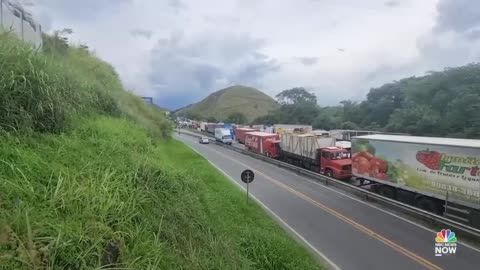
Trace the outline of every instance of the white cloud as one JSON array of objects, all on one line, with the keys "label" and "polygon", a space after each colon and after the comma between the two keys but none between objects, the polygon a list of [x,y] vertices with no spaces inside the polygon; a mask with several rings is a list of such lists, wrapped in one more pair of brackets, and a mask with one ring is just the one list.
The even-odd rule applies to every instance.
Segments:
[{"label": "white cloud", "polygon": [[[471,19],[458,20],[458,14],[463,11],[452,3],[465,4],[476,0],[405,0],[401,1],[373,0],[226,0],[222,1],[170,0],[102,0],[74,1],[56,0],[46,0],[34,6],[34,12],[53,29],[69,27],[76,31],[72,39],[87,43],[99,56],[112,63],[118,71],[125,85],[140,94],[153,96],[166,107],[175,107],[193,102],[219,88],[231,84],[248,84],[259,87],[272,95],[288,87],[305,86],[315,91],[321,104],[331,104],[347,98],[361,99],[370,87],[447,65],[459,65],[474,60],[479,54],[480,45],[467,39],[464,32],[458,33],[460,26],[463,30],[475,21],[475,12],[469,12]],[[453,51],[460,47],[464,52],[460,59],[453,57]],[[446,27],[453,22],[460,21],[457,27]],[[469,29],[470,37],[475,35],[475,29]],[[462,42],[455,45],[458,36]],[[457,11],[450,15],[449,10]]]}]

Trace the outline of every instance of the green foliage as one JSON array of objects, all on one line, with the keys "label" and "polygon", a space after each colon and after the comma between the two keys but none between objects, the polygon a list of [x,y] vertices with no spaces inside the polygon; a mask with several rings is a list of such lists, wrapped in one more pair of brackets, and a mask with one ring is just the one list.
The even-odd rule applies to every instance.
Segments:
[{"label": "green foliage", "polygon": [[1,34],[0,39],[0,61],[5,66],[0,71],[0,97],[0,130],[19,133],[50,132],[57,133],[67,130],[70,124],[75,118],[98,114],[104,114],[114,116],[125,116],[142,122],[151,128],[151,132],[161,135],[168,135],[170,131],[170,125],[163,115],[158,113],[155,109],[145,105],[140,99],[125,91],[122,86],[117,74],[111,66],[95,57],[86,50],[69,46],[64,39],[57,33],[52,36],[44,35],[44,52],[36,52],[15,38],[7,34]]},{"label": "green foliage", "polygon": [[316,96],[312,93],[307,92],[304,88],[292,88],[281,92],[276,96],[279,104],[281,104],[280,108],[271,111],[265,116],[254,119],[254,123],[265,124],[273,124],[277,123],[290,124],[299,124],[312,123],[315,119],[319,112],[319,108],[316,102]]},{"label": "green foliage", "polygon": [[59,135],[48,133],[30,137],[3,136],[0,149],[0,264],[2,269],[100,269],[108,245],[119,248],[120,260],[114,269],[319,269],[308,253],[290,238],[255,204],[245,204],[244,194],[218,172],[204,159],[179,142],[164,139],[160,140],[150,137],[142,125],[126,119],[104,116],[85,119],[75,122],[76,128]]},{"label": "green foliage", "polygon": [[314,260],[257,206],[253,204],[246,205],[243,195],[205,160],[180,143],[169,139],[172,128],[164,113],[124,90],[113,68],[88,52],[87,47],[76,48],[69,46],[67,40],[59,35],[45,36],[44,52],[37,53],[8,35],[0,36],[0,60],[4,66],[0,71],[0,197],[0,268],[8,270],[27,269],[104,269],[109,266],[119,269],[319,269]]},{"label": "green foliage", "polygon": [[281,105],[298,104],[311,104],[315,105],[317,104],[317,100],[316,95],[305,90],[305,88],[301,87],[297,87],[292,89],[284,90],[276,95],[277,100]]},{"label": "green foliage", "polygon": [[190,112],[195,118],[193,119],[202,119],[204,120],[210,117],[213,117],[218,120],[222,120],[224,119],[233,113],[242,113],[247,119],[247,123],[258,117],[267,115],[269,111],[278,108],[278,104],[271,97],[256,89],[251,87],[237,85],[214,92],[201,101],[187,107],[175,111],[175,114],[181,116],[185,116]]},{"label": "green foliage", "polygon": [[210,123],[217,123],[218,122],[216,118],[212,116],[208,117],[206,121]]},{"label": "green foliage", "polygon": [[247,118],[243,113],[237,112],[232,112],[225,120],[225,122],[240,124],[246,124],[248,123],[248,119]]},{"label": "green foliage", "polygon": [[358,130],[359,128],[355,123],[348,121],[346,122],[344,122],[340,124],[340,129],[351,130]]},{"label": "green foliage", "polygon": [[432,136],[470,138],[480,138],[480,75],[480,64],[471,64],[457,68],[448,68],[441,72],[433,72],[428,76],[408,78],[371,89],[367,96],[366,100],[359,103],[348,100],[342,101],[340,106],[326,107],[322,108],[312,103],[316,98],[302,88],[296,88],[284,91],[278,95],[282,108],[270,112],[267,116],[255,119],[255,123],[311,124],[316,129],[356,129],[386,131],[404,133],[421,136]]}]

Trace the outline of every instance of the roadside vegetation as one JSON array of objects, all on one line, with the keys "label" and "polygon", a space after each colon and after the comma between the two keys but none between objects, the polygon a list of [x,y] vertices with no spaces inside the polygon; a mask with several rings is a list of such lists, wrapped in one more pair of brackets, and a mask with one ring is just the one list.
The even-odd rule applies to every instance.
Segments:
[{"label": "roadside vegetation", "polygon": [[467,138],[480,138],[480,79],[478,75],[480,71],[480,64],[476,63],[456,68],[447,68],[443,71],[437,72],[430,72],[427,76],[406,78],[371,89],[367,95],[366,100],[359,102],[348,100],[341,101],[341,105],[321,107],[317,105],[317,97],[303,88],[295,88],[282,91],[275,97],[282,107],[271,111],[266,115],[255,119],[252,123],[261,124],[273,124],[277,123],[290,124],[310,124],[319,129],[358,129],[405,133],[412,135]]},{"label": "roadside vegetation", "polygon": [[95,57],[86,46],[71,47],[60,31],[51,36],[45,36],[43,52],[35,52],[7,34],[0,35],[0,161],[0,269],[98,269],[110,266],[116,269],[320,269],[315,260],[257,206],[253,204],[246,205],[243,194],[202,158],[182,144],[170,138],[172,126],[163,113],[124,90],[117,75],[111,66]]}]

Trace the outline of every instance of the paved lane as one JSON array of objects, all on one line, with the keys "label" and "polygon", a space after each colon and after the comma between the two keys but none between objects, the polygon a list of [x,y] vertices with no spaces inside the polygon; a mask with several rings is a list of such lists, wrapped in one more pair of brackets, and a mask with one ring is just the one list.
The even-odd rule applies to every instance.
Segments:
[{"label": "paved lane", "polygon": [[[250,185],[251,193],[301,236],[311,245],[341,269],[478,269],[480,262],[480,251],[461,245],[457,249],[457,254],[439,257],[434,256],[434,243],[435,233],[394,215],[389,214],[358,199],[283,169],[213,144],[200,146],[195,138],[180,134],[179,139],[197,151],[234,180],[244,185],[239,179],[240,172],[248,168],[253,170],[256,174],[255,182]],[[460,240],[462,235],[457,235]]]}]

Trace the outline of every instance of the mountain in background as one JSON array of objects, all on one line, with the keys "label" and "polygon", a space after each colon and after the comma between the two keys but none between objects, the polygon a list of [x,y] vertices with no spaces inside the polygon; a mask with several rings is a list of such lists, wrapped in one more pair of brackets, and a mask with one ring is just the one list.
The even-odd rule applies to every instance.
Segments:
[{"label": "mountain in background", "polygon": [[213,117],[218,121],[223,121],[233,114],[241,113],[245,116],[247,121],[250,122],[258,117],[267,115],[269,111],[271,111],[279,107],[278,103],[271,97],[255,88],[240,85],[236,85],[214,92],[199,102],[174,111],[174,113],[181,116],[185,116],[189,118],[206,120]]}]

